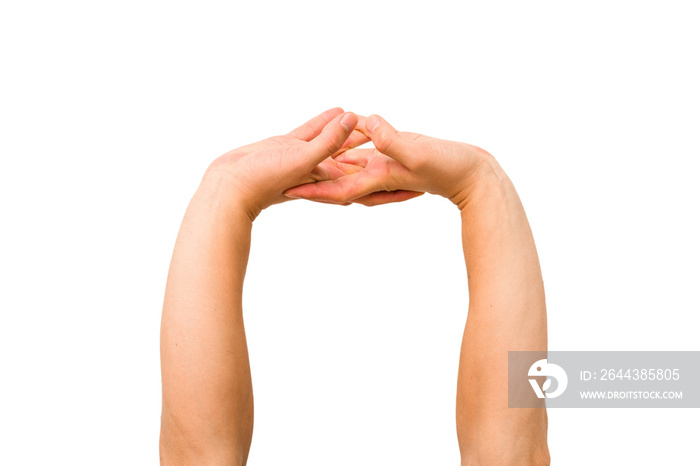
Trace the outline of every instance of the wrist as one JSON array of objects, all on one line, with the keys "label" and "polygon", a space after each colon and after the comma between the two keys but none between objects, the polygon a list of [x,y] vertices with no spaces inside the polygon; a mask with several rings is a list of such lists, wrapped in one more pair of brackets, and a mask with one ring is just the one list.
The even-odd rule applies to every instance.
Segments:
[{"label": "wrist", "polygon": [[509,179],[499,164],[493,156],[487,152],[477,148],[477,154],[473,155],[474,159],[472,166],[463,176],[457,186],[448,197],[461,211],[476,197],[481,193],[486,193],[503,190],[505,185],[509,183]]},{"label": "wrist", "polygon": [[192,208],[207,210],[222,215],[226,218],[241,220],[241,217],[246,217],[251,223],[261,211],[247,194],[244,188],[234,180],[222,173],[207,171],[193,197],[188,210]]}]

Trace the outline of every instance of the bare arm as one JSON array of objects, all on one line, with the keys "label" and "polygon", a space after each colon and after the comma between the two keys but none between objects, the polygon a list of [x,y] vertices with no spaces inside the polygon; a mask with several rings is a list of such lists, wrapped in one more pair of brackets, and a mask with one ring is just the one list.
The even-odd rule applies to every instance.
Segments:
[{"label": "bare arm", "polygon": [[521,202],[511,182],[495,161],[489,160],[483,166],[484,173],[457,202],[461,210],[463,247],[468,274],[470,300],[468,318],[462,342],[457,391],[457,429],[463,464],[515,465],[550,464],[546,440],[547,419],[545,408],[508,408],[508,351],[543,351],[547,349],[546,315],[544,291],[538,258],[532,234]]},{"label": "bare arm", "polygon": [[188,208],[179,233],[170,267],[163,310],[161,333],[161,357],[163,388],[163,408],[161,424],[161,463],[166,464],[198,464],[204,460],[212,464],[245,464],[252,436],[253,422],[253,394],[242,313],[241,296],[249,249],[252,222],[235,198],[214,182],[204,181]]}]

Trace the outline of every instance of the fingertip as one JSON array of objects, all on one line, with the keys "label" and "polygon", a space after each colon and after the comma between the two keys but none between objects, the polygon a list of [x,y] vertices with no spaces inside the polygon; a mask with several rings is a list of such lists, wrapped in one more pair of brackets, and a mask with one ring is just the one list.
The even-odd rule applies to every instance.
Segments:
[{"label": "fingertip", "polygon": [[359,121],[357,115],[351,112],[346,112],[340,120],[340,124],[345,131],[349,132],[355,129]]},{"label": "fingertip", "polygon": [[325,117],[326,121],[326,123],[331,121],[344,113],[344,112],[343,108],[339,107],[334,107],[323,112],[319,115]]},{"label": "fingertip", "polygon": [[374,132],[381,122],[381,117],[375,114],[371,114],[366,120],[365,123],[365,127],[370,134]]}]

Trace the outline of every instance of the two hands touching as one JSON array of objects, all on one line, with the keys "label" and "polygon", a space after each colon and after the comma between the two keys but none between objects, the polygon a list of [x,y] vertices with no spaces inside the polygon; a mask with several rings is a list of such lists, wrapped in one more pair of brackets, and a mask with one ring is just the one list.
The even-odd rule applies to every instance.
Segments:
[{"label": "two hands touching", "polygon": [[[334,108],[324,112],[285,135],[273,137],[236,149],[221,156],[211,164],[204,178],[225,186],[233,192],[230,198],[236,199],[252,221],[266,207],[292,199],[301,198],[320,202],[347,205],[355,203],[371,206],[408,200],[428,192],[446,197],[461,208],[468,196],[470,187],[480,171],[491,169],[495,162],[489,154],[477,147],[462,143],[432,138],[418,134],[398,131],[382,118],[376,115],[365,117]],[[357,148],[371,141],[375,148]]]},{"label": "two hands touching", "polygon": [[[428,192],[446,197],[458,206],[462,222],[462,240],[469,290],[469,309],[460,353],[456,399],[456,427],[462,465],[549,465],[546,410],[542,408],[508,409],[508,351],[547,351],[547,330],[544,291],[536,248],[524,210],[513,184],[490,154],[474,146],[396,130],[379,116],[361,117],[334,107],[285,135],[271,138],[227,152],[210,165],[185,214],[174,249],[166,287],[161,326],[161,372],[163,387],[160,444],[161,463],[165,465],[196,464],[246,465],[253,432],[253,389],[243,317],[242,294],[250,247],[252,222],[264,208],[295,198],[346,205],[354,202],[370,206],[407,200]],[[370,141],[375,148],[359,148]]]}]

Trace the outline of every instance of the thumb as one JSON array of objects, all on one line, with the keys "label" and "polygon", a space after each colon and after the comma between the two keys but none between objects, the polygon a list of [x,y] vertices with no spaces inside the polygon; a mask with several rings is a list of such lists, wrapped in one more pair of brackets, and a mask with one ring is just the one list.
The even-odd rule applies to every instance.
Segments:
[{"label": "thumb", "polygon": [[381,117],[377,115],[372,115],[365,120],[365,129],[372,141],[375,147],[382,153],[396,160],[405,166],[410,168],[413,164],[416,155],[414,145],[411,140],[406,139],[400,135],[398,131],[394,128],[385,120]]},{"label": "thumb", "polygon": [[303,166],[305,170],[309,172],[315,168],[318,164],[338,151],[350,136],[357,125],[358,121],[358,116],[351,112],[346,112],[332,119],[323,129],[319,135],[307,143],[298,145],[298,151],[295,155],[298,160],[299,166]]}]

